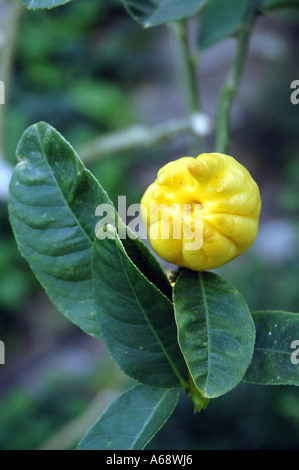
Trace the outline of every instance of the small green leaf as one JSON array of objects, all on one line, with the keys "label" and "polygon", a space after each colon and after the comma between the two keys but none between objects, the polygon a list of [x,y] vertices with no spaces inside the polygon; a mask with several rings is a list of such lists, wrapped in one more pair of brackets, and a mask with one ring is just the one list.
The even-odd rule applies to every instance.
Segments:
[{"label": "small green leaf", "polygon": [[253,358],[243,381],[263,385],[294,385],[299,386],[299,313],[293,313],[281,311],[259,311],[252,314],[255,323],[256,331],[256,341]]},{"label": "small green leaf", "polygon": [[78,446],[77,450],[142,450],[165,423],[171,415],[175,408],[178,401],[179,391],[152,388],[142,385],[138,385],[133,387],[124,393],[111,404],[82,439]]},{"label": "small green leaf", "polygon": [[150,27],[160,25],[187,17],[198,13],[207,0],[131,0],[121,0],[124,6],[134,19],[135,19],[145,27]]},{"label": "small green leaf", "polygon": [[224,1],[218,0],[208,0],[203,11],[203,15],[199,37],[199,45],[201,49],[205,49],[228,37],[235,36],[254,11],[257,3],[255,0],[228,0]]},{"label": "small green leaf", "polygon": [[289,7],[298,7],[299,5],[299,0],[262,0],[261,5],[261,7],[262,11],[266,12],[266,13],[272,10]]},{"label": "small green leaf", "polygon": [[125,373],[139,381],[148,385],[164,388],[183,388],[188,379],[187,369],[177,342],[177,334],[172,303],[141,272],[130,259],[113,227],[107,226],[108,236],[95,240],[92,259],[95,303],[97,316],[105,342],[114,360]]},{"label": "small green leaf", "polygon": [[242,379],[249,365],[253,352],[255,337],[254,324],[250,312],[244,299],[233,286],[215,274],[208,272],[201,273],[185,270],[180,275],[174,287],[174,298],[175,316],[178,328],[178,340],[194,383],[203,397],[214,398],[226,393],[235,387]]},{"label": "small green leaf", "polygon": [[68,142],[54,129],[46,123],[39,123],[26,130],[17,148],[17,155],[20,162],[14,170],[10,185],[9,198],[9,215],[14,234],[20,250],[51,300],[64,315],[86,332],[100,339],[102,338],[95,316],[92,290],[91,255],[96,223],[95,210],[100,203],[112,204],[107,195],[93,176],[84,166]]},{"label": "small green leaf", "polygon": [[49,9],[66,4],[72,1],[73,0],[21,0],[24,5],[29,9]]}]

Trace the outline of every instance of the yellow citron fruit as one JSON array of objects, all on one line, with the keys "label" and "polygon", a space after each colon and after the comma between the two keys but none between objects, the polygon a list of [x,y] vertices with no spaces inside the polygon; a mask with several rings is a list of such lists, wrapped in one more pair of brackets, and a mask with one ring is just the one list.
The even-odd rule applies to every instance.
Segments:
[{"label": "yellow citron fruit", "polygon": [[261,207],[259,188],[246,168],[230,156],[218,153],[202,153],[197,158],[191,157],[184,157],[163,166],[159,171],[156,180],[147,189],[141,200],[141,213],[147,228],[148,238],[153,249],[160,257],[168,262],[197,271],[213,269],[218,267],[237,257],[250,247],[256,238]]}]

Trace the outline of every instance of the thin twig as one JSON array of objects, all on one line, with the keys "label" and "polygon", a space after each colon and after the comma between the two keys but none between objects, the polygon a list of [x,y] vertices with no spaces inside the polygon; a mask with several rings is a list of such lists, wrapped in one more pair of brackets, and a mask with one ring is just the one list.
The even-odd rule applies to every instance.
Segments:
[{"label": "thin twig", "polygon": [[216,152],[227,153],[230,143],[229,133],[230,121],[230,114],[233,101],[238,93],[249,47],[249,41],[255,18],[254,12],[247,23],[240,29],[237,40],[235,55],[228,73],[227,80],[221,91],[217,114],[215,148]]},{"label": "thin twig", "polygon": [[212,129],[210,120],[204,113],[193,113],[192,115],[185,118],[174,120],[152,126],[137,125],[121,131],[108,134],[95,139],[85,144],[78,146],[77,151],[81,159],[86,163],[92,162],[110,155],[136,148],[146,148],[160,143],[180,134],[189,132],[199,136],[206,136],[210,134]]},{"label": "thin twig", "polygon": [[196,71],[197,63],[192,56],[190,51],[190,47],[188,33],[188,25],[187,20],[180,20],[182,21],[177,21],[174,25],[175,30],[180,43],[184,68],[185,72],[187,87],[189,98],[190,108],[191,112],[196,112],[200,111],[200,99],[199,88]]}]

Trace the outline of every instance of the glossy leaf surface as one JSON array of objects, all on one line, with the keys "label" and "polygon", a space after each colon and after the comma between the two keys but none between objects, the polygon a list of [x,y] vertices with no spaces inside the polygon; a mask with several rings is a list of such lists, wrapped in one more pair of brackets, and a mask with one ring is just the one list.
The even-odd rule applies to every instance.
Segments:
[{"label": "glossy leaf surface", "polygon": [[299,386],[299,314],[281,311],[259,311],[252,314],[255,323],[256,331],[256,341],[253,358],[244,378],[244,381],[257,384],[266,385],[294,385]]},{"label": "glossy leaf surface", "polygon": [[179,277],[174,287],[174,297],[175,315],[178,328],[178,337],[179,343],[195,385],[203,397],[214,398],[226,393],[235,387],[242,379],[250,363],[253,352],[255,337],[254,324],[250,312],[244,299],[234,287],[216,274],[209,272],[197,272],[185,270]]},{"label": "glossy leaf surface", "polygon": [[78,450],[142,450],[146,445],[164,424],[172,413],[177,403],[179,392],[175,390],[156,389],[142,385],[137,385],[125,392],[110,405],[99,418],[92,428],[86,434],[79,444]]},{"label": "glossy leaf surface", "polygon": [[185,363],[177,342],[177,334],[172,303],[160,290],[145,277],[128,256],[113,227],[107,226],[106,236],[95,241],[92,259],[94,290],[97,317],[102,330],[105,342],[114,360],[125,373],[137,380],[148,385],[159,387],[182,387],[188,379]]}]

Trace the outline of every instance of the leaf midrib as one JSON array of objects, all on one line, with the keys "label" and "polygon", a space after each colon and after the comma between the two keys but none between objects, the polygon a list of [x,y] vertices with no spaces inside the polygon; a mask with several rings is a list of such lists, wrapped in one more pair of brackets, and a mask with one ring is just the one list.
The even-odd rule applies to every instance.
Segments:
[{"label": "leaf midrib", "polygon": [[206,392],[207,384],[209,379],[210,373],[210,358],[211,354],[210,347],[210,335],[209,318],[208,311],[209,311],[208,307],[208,303],[206,295],[202,273],[199,274],[199,275],[201,291],[202,291],[202,295],[204,308],[206,320],[207,330],[207,344],[208,356],[207,367],[208,365],[207,377],[205,383],[205,390]]},{"label": "leaf midrib", "polygon": [[289,352],[281,350],[274,349],[270,349],[261,347],[257,347],[253,350],[256,352],[266,352],[275,354],[288,355],[288,356],[292,354],[292,351]]},{"label": "leaf midrib", "polygon": [[[45,152],[44,153],[41,137],[38,129],[36,126],[36,132],[40,146],[42,155],[51,174],[56,185],[55,185],[59,192],[63,201],[64,201],[65,205],[69,211],[72,215],[74,219],[83,233],[85,237],[88,241],[90,245],[91,249],[92,247],[92,243],[93,241],[88,235],[85,231],[79,220],[77,216],[72,209],[66,198],[61,190],[57,180],[56,176],[51,167],[47,159]],[[48,137],[49,132],[49,128],[46,132],[45,137]],[[75,155],[76,160],[77,160],[77,156]]]},{"label": "leaf midrib", "polygon": [[169,4],[169,0],[162,0],[157,6],[155,11],[154,12],[149,18],[148,22],[149,22],[154,19],[156,19],[154,18],[162,12],[164,7],[168,2]]},{"label": "leaf midrib", "polygon": [[165,4],[169,3],[169,0],[163,0],[158,4],[156,4],[156,8],[152,15],[148,18],[151,20],[158,14],[162,11],[165,5]]},{"label": "leaf midrib", "polygon": [[[155,20],[158,16],[159,19],[159,14],[161,14],[161,10],[163,13],[163,9],[166,4],[169,3],[169,0],[161,0],[159,4],[155,3],[154,7],[154,11],[150,15],[146,15],[145,13],[145,18],[143,19],[144,25],[146,25],[150,26],[156,24]],[[201,5],[199,4],[198,8],[200,8]],[[137,17],[138,20],[140,21],[141,20]],[[158,23],[160,23],[159,20]],[[135,16],[137,15],[132,15]]]},{"label": "leaf midrib", "polygon": [[[145,429],[152,419],[156,412],[158,407],[159,407],[161,402],[164,401],[165,397],[165,396],[168,392],[168,390],[164,392],[163,395],[152,409],[152,410],[144,424],[142,429],[138,435],[137,435],[132,444],[130,448],[130,450],[134,450],[134,447],[135,445],[142,436],[142,433],[143,435]],[[149,441],[147,441],[143,447],[144,448],[145,446]]]},{"label": "leaf midrib", "polygon": [[[184,388],[186,384],[183,378],[179,372],[176,367],[164,346],[155,330],[137,296],[134,289],[132,284],[129,278],[126,270],[124,265],[122,256],[120,254],[120,250],[118,250],[118,256],[124,272],[126,278],[134,297],[135,297],[136,301],[140,308],[148,324],[163,352],[170,365],[182,386]],[[163,297],[165,297],[165,300],[170,303],[169,299],[161,293]],[[137,269],[138,269],[135,265],[133,266]]]}]

